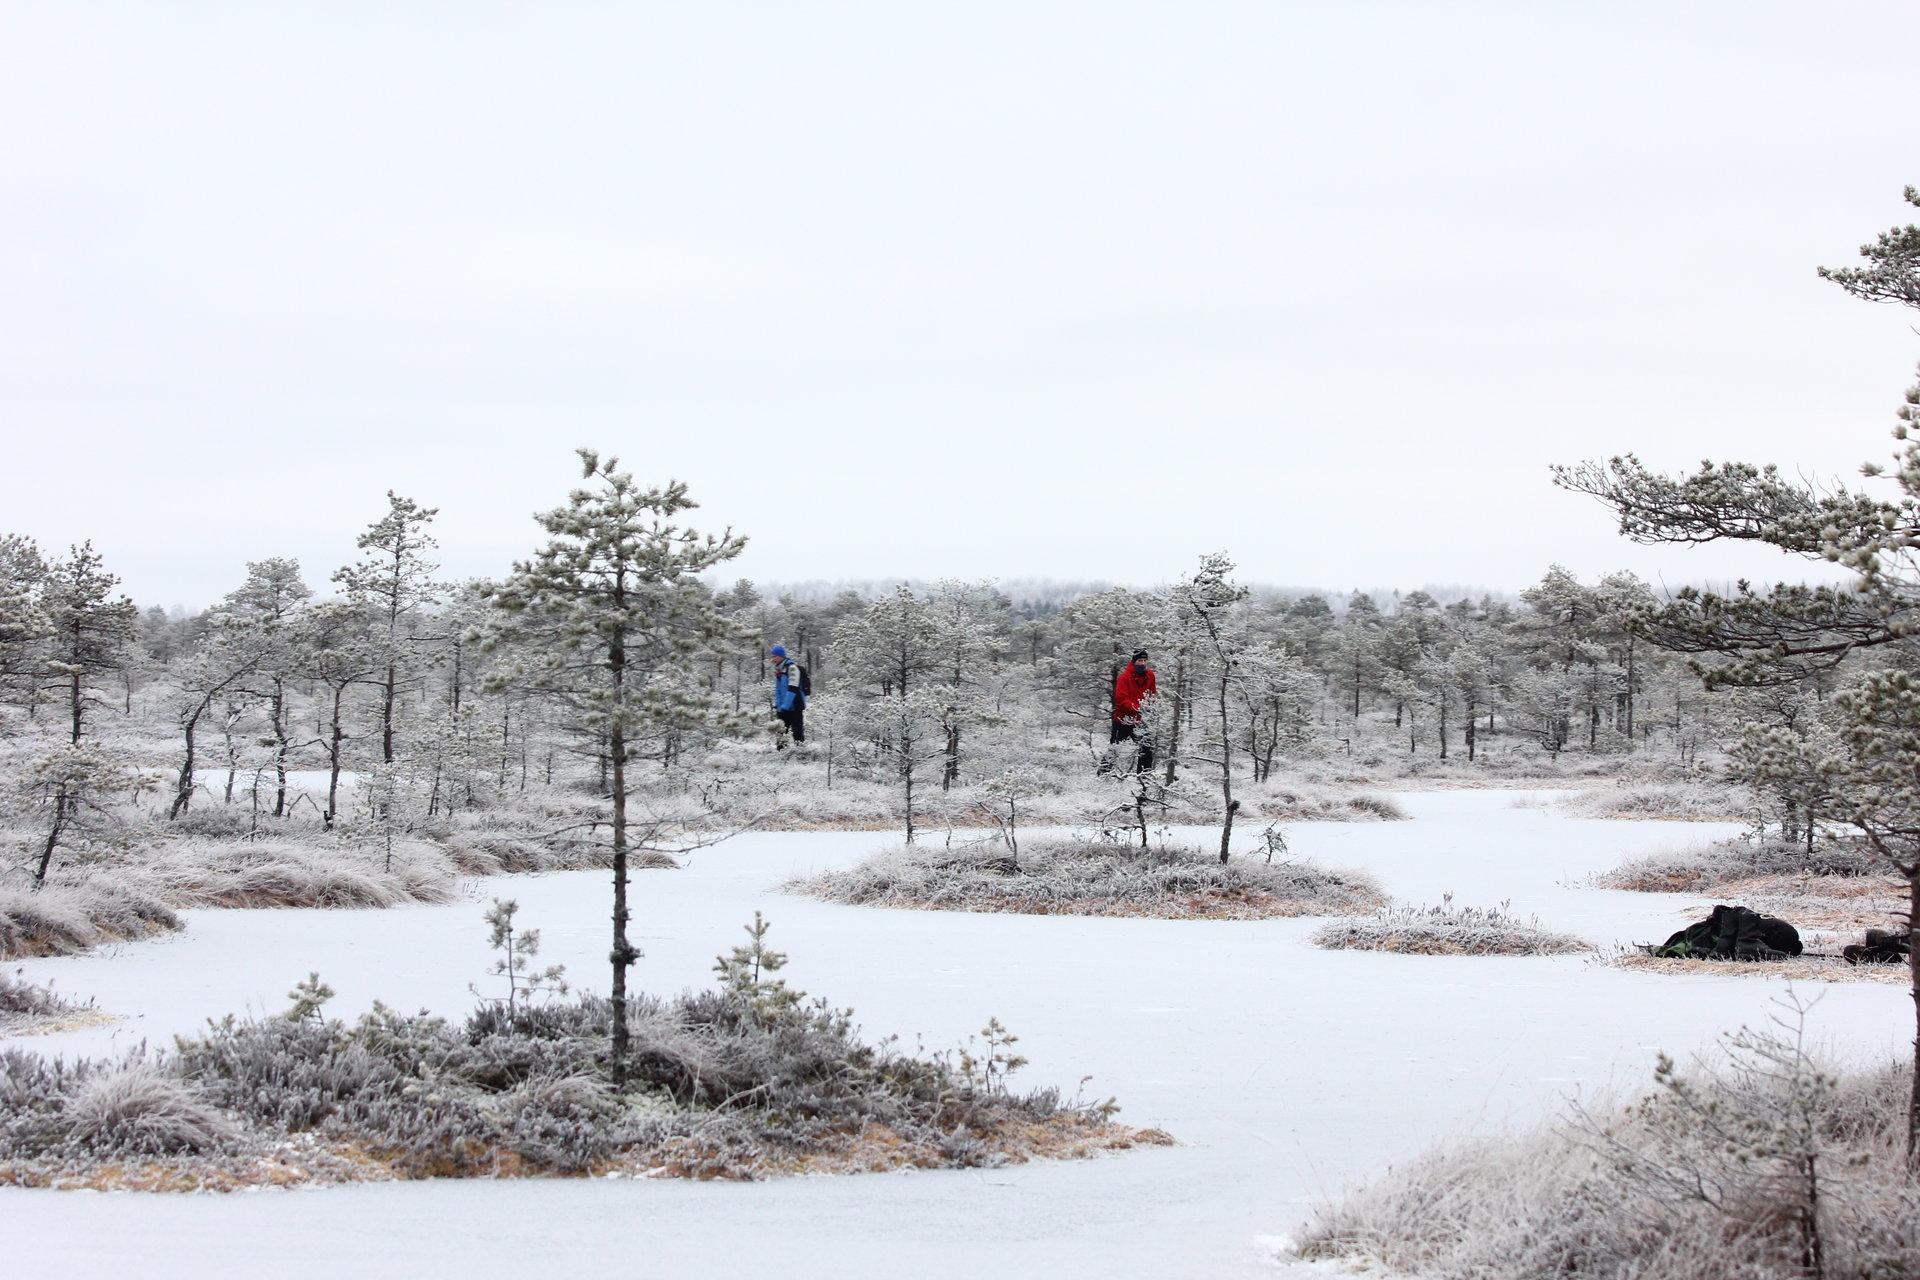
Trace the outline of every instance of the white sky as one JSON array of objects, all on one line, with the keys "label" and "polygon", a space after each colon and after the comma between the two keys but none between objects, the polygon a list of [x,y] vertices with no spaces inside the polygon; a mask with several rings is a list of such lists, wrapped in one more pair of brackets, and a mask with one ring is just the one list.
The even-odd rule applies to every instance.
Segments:
[{"label": "white sky", "polygon": [[1899,189],[1920,179],[1911,72],[1920,8],[1904,3],[1307,3],[731,5],[493,4],[33,4],[6,0],[0,21],[0,525],[57,547],[90,535],[143,603],[204,603],[236,583],[245,559],[295,554],[321,584],[392,488],[435,505],[449,574],[498,573],[537,541],[528,513],[564,497],[577,443],[619,453],[639,477],[687,479],[710,522],[753,537],[739,572],[763,579],[962,575],[1164,581],[1206,550],[1229,548],[1250,580],[1324,585],[1447,582],[1519,587],[1556,558],[1588,576],[1623,566],[1669,581],[1800,570],[1769,556],[1630,548],[1598,506],[1550,487],[1547,464],[1632,450],[1665,467],[1732,455],[1839,477],[1892,448],[1885,433],[1920,348],[1909,315],[1853,301],[1813,274],[1909,213]]}]

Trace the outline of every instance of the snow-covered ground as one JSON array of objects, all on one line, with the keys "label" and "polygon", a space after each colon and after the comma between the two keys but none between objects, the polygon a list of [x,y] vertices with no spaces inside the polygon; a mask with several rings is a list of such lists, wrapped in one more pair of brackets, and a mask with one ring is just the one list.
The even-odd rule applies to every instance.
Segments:
[{"label": "snow-covered ground", "polygon": [[[1538,1119],[1575,1092],[1642,1084],[1658,1048],[1684,1053],[1741,1024],[1764,1020],[1784,984],[1739,977],[1678,978],[1613,971],[1583,959],[1432,958],[1314,950],[1303,941],[1316,921],[1226,923],[917,913],[836,906],[783,896],[776,887],[790,873],[846,862],[890,841],[884,834],[754,834],[698,856],[688,871],[641,873],[636,901],[642,985],[663,991],[699,983],[756,908],[767,913],[795,984],[855,1008],[868,1032],[951,1046],[995,1015],[1016,1031],[1033,1062],[1023,1079],[1119,1096],[1128,1121],[1165,1127],[1184,1145],[1090,1161],[983,1171],[786,1180],[753,1185],[615,1181],[443,1182],[197,1196],[0,1191],[0,1273],[50,1276],[464,1276],[512,1266],[565,1277],[879,1276],[1274,1276],[1266,1239],[1293,1229],[1311,1201],[1444,1139]],[[132,1016],[124,1023],[21,1042],[41,1052],[94,1053],[167,1037],[226,1011],[277,1011],[293,982],[315,968],[340,993],[330,1012],[355,1013],[373,1000],[462,1014],[489,959],[479,912],[486,897],[513,895],[544,937],[544,955],[587,983],[602,984],[608,897],[604,872],[480,881],[461,904],[380,911],[192,911],[187,934],[86,957],[25,963],[26,975]],[[1654,849],[1730,835],[1731,825],[1574,820],[1543,809],[1545,797],[1506,791],[1452,791],[1399,796],[1414,822],[1289,827],[1297,854],[1374,870],[1398,900],[1500,903],[1605,944],[1662,937],[1680,924],[1683,899],[1572,888],[1565,882]],[[1912,1032],[1905,992],[1891,985],[1845,984],[1822,988],[1814,1032],[1844,1054],[1898,1052]]]}]

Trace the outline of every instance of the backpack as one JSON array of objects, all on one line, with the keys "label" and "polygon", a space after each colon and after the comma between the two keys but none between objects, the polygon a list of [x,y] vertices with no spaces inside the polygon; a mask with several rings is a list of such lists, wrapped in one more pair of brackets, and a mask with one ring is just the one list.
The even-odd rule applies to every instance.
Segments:
[{"label": "backpack", "polygon": [[810,674],[804,665],[794,663],[798,673],[798,690],[803,699],[810,699],[811,691]]}]

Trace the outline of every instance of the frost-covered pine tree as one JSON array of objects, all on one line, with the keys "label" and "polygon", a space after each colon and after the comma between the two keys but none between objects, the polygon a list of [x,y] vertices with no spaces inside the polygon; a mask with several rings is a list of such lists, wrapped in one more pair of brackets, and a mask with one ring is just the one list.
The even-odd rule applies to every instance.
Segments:
[{"label": "frost-covered pine tree", "polygon": [[320,691],[324,722],[322,744],[327,756],[328,783],[323,825],[331,830],[339,815],[339,783],[345,765],[347,734],[345,714],[348,693],[356,687],[375,684],[385,663],[383,649],[371,633],[368,616],[360,601],[344,598],[325,601],[304,612],[298,638],[299,649],[307,674]]},{"label": "frost-covered pine tree", "polygon": [[[705,536],[677,523],[675,518],[696,506],[680,481],[644,490],[612,458],[581,448],[582,485],[571,492],[567,504],[534,517],[550,540],[488,593],[501,612],[499,633],[517,636],[526,655],[521,678],[564,699],[605,743],[610,766],[613,879],[611,970],[611,1068],[616,1087],[625,1084],[629,1043],[626,1003],[628,971],[640,954],[628,939],[630,830],[627,770],[639,742],[665,725],[722,721],[727,713],[707,686],[684,678],[687,668],[729,634],[731,625],[698,575],[740,554],[746,540],[729,531]],[[641,832],[648,844],[668,838],[671,832],[657,822]]]},{"label": "frost-covered pine tree", "polygon": [[196,789],[197,745],[200,726],[211,708],[227,693],[239,689],[258,669],[267,656],[267,634],[226,612],[209,614],[203,634],[181,671],[174,706],[176,723],[183,737],[183,750],[168,818],[177,819],[190,808]]},{"label": "frost-covered pine tree", "polygon": [[49,569],[37,545],[29,538],[10,534],[0,536],[0,700],[33,707],[37,701],[38,685],[41,675],[42,645],[49,639],[51,626],[42,597]]},{"label": "frost-covered pine tree", "polygon": [[438,601],[442,589],[433,577],[439,566],[427,558],[437,544],[427,530],[438,511],[388,491],[389,510],[356,539],[361,558],[335,572],[332,579],[373,624],[372,637],[379,648],[381,661],[381,761],[393,763],[396,705],[401,689],[414,681],[425,656],[415,652],[420,611]]},{"label": "frost-covered pine tree", "polygon": [[[1908,1114],[1908,1166],[1920,1175],[1920,682],[1911,673],[1920,656],[1913,641],[1920,616],[1920,383],[1909,388],[1896,414],[1894,467],[1868,463],[1862,470],[1868,480],[1891,479],[1893,492],[1830,490],[1783,477],[1776,466],[1708,462],[1689,475],[1673,477],[1651,472],[1631,455],[1555,469],[1558,484],[1599,498],[1619,516],[1622,535],[1646,543],[1752,542],[1853,570],[1857,581],[1840,586],[1781,583],[1763,592],[1743,582],[1730,594],[1687,589],[1637,621],[1640,630],[1660,645],[1688,654],[1710,687],[1795,685],[1851,662],[1877,664],[1834,697],[1841,748],[1825,758],[1839,815],[1907,879],[1915,1022],[1913,1087]],[[1885,232],[1860,250],[1867,266],[1820,271],[1856,297],[1920,309],[1920,225]],[[1920,189],[1908,187],[1906,201],[1920,207]]]},{"label": "frost-covered pine tree", "polygon": [[248,563],[246,581],[225,598],[220,609],[250,633],[248,643],[260,655],[252,677],[254,694],[263,704],[270,737],[275,785],[272,815],[277,819],[287,815],[287,774],[293,747],[289,722],[291,685],[298,677],[301,665],[299,640],[312,591],[303,580],[296,559],[270,558]]},{"label": "frost-covered pine tree", "polygon": [[89,542],[72,549],[68,557],[49,566],[38,602],[47,619],[47,638],[42,666],[44,687],[66,704],[70,743],[77,746],[83,740],[86,712],[104,704],[99,687],[120,668],[137,633],[138,615],[132,600],[117,592],[119,579],[105,570],[101,558]]},{"label": "frost-covered pine tree", "polygon": [[1194,755],[1217,768],[1222,804],[1222,819],[1219,861],[1224,864],[1229,860],[1233,825],[1240,803],[1234,796],[1235,743],[1245,719],[1245,699],[1242,693],[1243,667],[1251,642],[1240,608],[1248,592],[1233,579],[1234,563],[1224,552],[1204,555],[1197,570],[1172,588],[1171,597],[1177,621],[1192,638],[1191,648],[1197,663],[1196,691],[1202,691],[1211,719]]}]

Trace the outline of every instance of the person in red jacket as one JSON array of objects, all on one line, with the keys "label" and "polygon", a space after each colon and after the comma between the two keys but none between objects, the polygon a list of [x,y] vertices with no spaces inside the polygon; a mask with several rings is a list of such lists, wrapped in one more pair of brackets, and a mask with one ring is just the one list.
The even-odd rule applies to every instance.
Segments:
[{"label": "person in red jacket", "polygon": [[[1128,665],[1120,671],[1114,682],[1110,744],[1131,741],[1137,743],[1136,772],[1146,772],[1153,767],[1154,755],[1151,740],[1146,736],[1144,703],[1155,695],[1157,687],[1156,673],[1150,664],[1148,652],[1143,649],[1134,652]],[[1110,758],[1106,767],[1112,767]]]}]

